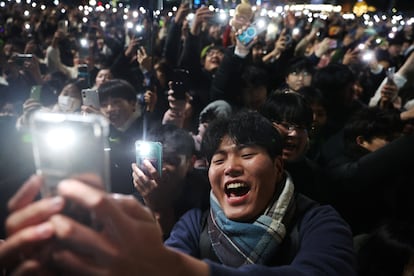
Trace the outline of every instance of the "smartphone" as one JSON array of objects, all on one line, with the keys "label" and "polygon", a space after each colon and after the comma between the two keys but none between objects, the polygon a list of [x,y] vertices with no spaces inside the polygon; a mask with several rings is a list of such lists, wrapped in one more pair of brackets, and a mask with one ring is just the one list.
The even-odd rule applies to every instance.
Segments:
[{"label": "smartphone", "polygon": [[242,44],[247,45],[252,42],[255,38],[266,30],[266,23],[262,21],[255,21],[245,30],[241,33],[242,34],[237,35],[237,38]]},{"label": "smartphone", "polygon": [[109,130],[109,124],[106,118],[100,115],[89,113],[87,117],[80,114],[68,114],[39,111],[32,116],[30,123],[30,132],[32,139],[32,145],[36,170],[36,173],[44,177],[44,184],[40,193],[44,197],[55,196],[57,184],[63,179],[73,177],[85,173],[92,173],[99,177],[103,186],[99,187],[110,192],[110,171],[108,138]]},{"label": "smartphone", "polygon": [[35,85],[31,87],[30,96],[31,99],[38,101],[40,101],[41,93],[42,90],[42,86],[40,85]]},{"label": "smartphone", "polygon": [[386,72],[387,78],[387,83],[392,84],[394,83],[394,77],[395,71],[395,67],[391,67],[387,69],[387,74]]},{"label": "smartphone", "polygon": [[163,153],[162,148],[162,143],[158,142],[151,141],[137,140],[135,143],[136,160],[137,166],[147,174],[145,167],[143,165],[143,161],[145,160],[149,160],[156,169],[160,175],[161,177],[162,173],[162,157]]},{"label": "smartphone", "polygon": [[68,32],[68,20],[62,20],[58,21],[58,30],[59,30],[65,33],[66,35]]},{"label": "smartphone", "polygon": [[86,106],[91,106],[96,109],[99,109],[100,107],[100,102],[99,97],[98,90],[94,89],[84,89],[81,91],[82,97],[82,104]]},{"label": "smartphone", "polygon": [[185,100],[186,98],[186,93],[188,90],[183,82],[179,81],[173,81],[172,86],[172,92],[173,90],[172,96],[177,100]]},{"label": "smartphone", "polygon": [[33,55],[31,54],[18,54],[14,56],[14,60],[17,65],[21,66],[23,65],[25,61],[31,61],[33,57]]}]

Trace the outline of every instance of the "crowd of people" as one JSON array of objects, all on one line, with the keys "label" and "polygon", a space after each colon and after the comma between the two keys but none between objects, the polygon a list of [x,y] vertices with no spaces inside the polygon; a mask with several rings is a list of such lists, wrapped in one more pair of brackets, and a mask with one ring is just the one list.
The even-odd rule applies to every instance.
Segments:
[{"label": "crowd of people", "polygon": [[[230,20],[222,21],[215,10],[203,5],[194,10],[186,1],[171,11],[156,12],[121,8],[88,10],[84,7],[34,5],[10,2],[1,8],[0,103],[0,241],[0,270],[18,275],[38,273],[101,274],[160,274],[226,275],[283,273],[287,275],[412,275],[414,268],[413,204],[411,200],[414,180],[410,170],[414,147],[414,31],[412,25],[395,23],[393,17],[379,18],[376,25],[370,26],[364,17],[347,20],[338,12],[310,18],[309,13],[284,10],[276,17],[263,17],[260,9],[243,0],[236,7]],[[102,185],[88,174],[60,182],[54,198],[38,198],[44,179],[35,173],[29,126],[34,112],[97,114],[107,119],[110,124],[108,139],[110,150],[111,194],[93,187]],[[136,139],[162,142],[162,167],[160,172],[149,159],[137,165],[134,146]],[[87,226],[69,217],[63,210],[70,202],[91,213],[98,226]],[[99,104],[85,104],[85,90],[97,91]]]}]

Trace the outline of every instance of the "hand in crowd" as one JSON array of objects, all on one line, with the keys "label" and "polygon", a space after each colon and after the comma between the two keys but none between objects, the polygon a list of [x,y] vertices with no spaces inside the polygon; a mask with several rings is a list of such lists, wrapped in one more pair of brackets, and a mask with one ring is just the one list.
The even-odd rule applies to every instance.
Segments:
[{"label": "hand in crowd", "polygon": [[137,51],[136,50],[138,47],[140,40],[140,39],[135,37],[131,39],[124,53],[126,57],[130,59],[130,61],[136,60],[137,56],[136,58]]},{"label": "hand in crowd", "polygon": [[[132,196],[110,195],[87,184],[89,182],[73,179],[68,179],[59,183],[57,191],[58,196],[53,198],[45,198],[33,203],[34,198],[39,191],[42,184],[42,177],[34,176],[27,181],[20,190],[9,202],[11,213],[7,221],[8,238],[0,247],[0,265],[4,267],[18,275],[45,275],[51,267],[49,262],[53,262],[53,269],[69,275],[116,275],[141,274],[150,275],[163,274],[161,267],[152,265],[169,253],[162,243],[162,236],[161,231],[152,214],[149,210],[141,205]],[[93,214],[100,227],[100,231],[81,224],[61,212],[65,204],[69,200],[81,206]]]},{"label": "hand in crowd", "polygon": [[153,112],[155,109],[156,104],[158,99],[158,97],[156,93],[150,90],[147,90],[144,94],[144,100],[147,112]]},{"label": "hand in crowd", "polygon": [[344,65],[348,65],[358,63],[360,60],[360,50],[357,48],[353,48],[355,49],[348,49],[345,54],[343,58],[342,62]]},{"label": "hand in crowd", "polygon": [[[158,197],[157,193],[157,189],[159,186],[161,180],[160,171],[159,173],[149,160],[144,160],[143,163],[144,168],[139,168],[136,163],[131,164],[132,170],[133,182],[134,186],[139,193],[144,199],[147,205],[150,206],[153,201]],[[143,172],[144,169],[147,173]]]},{"label": "hand in crowd", "polygon": [[147,54],[145,47],[142,46],[138,48],[137,53],[137,61],[139,64],[142,70],[148,72],[152,71],[152,57]]},{"label": "hand in crowd", "polygon": [[192,35],[199,35],[203,22],[204,22],[210,19],[214,16],[214,14],[209,8],[204,6],[205,7],[200,7],[195,13],[192,25],[190,30]]},{"label": "hand in crowd", "polygon": [[328,38],[324,38],[321,42],[316,45],[315,50],[315,55],[318,57],[320,57],[326,53],[330,49],[336,48],[336,42],[334,39]]},{"label": "hand in crowd", "polygon": [[381,93],[381,101],[386,102],[393,102],[396,96],[398,96],[398,92],[399,90],[397,85],[392,81],[386,83],[382,86]]},{"label": "hand in crowd", "polygon": [[175,23],[178,24],[182,24],[186,18],[190,11],[189,4],[187,3],[181,3],[174,18]]}]

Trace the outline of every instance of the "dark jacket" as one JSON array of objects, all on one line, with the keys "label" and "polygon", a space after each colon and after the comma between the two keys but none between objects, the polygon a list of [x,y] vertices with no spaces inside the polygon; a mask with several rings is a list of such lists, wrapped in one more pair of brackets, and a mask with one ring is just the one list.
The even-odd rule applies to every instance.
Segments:
[{"label": "dark jacket", "polygon": [[[208,259],[204,259],[209,265],[211,275],[326,275],[342,275],[346,276],[355,275],[355,259],[353,249],[351,233],[347,224],[343,221],[335,210],[328,206],[313,207],[301,217],[298,227],[298,237],[299,245],[298,250],[292,262],[286,265],[276,266],[250,265],[246,265],[236,268],[226,266]],[[175,226],[171,233],[170,237],[164,244],[174,249],[190,255],[196,258],[200,258],[200,233],[202,232],[203,218],[202,211],[195,209],[185,214]]]},{"label": "dark jacket", "polygon": [[411,202],[408,195],[413,192],[412,178],[410,168],[412,168],[412,157],[414,154],[414,135],[412,134],[397,139],[383,147],[373,152],[367,152],[358,158],[353,158],[344,153],[333,159],[324,166],[324,170],[326,174],[326,187],[329,196],[328,203],[332,204],[350,225],[354,233],[357,234],[371,231],[378,224],[385,219],[396,217],[407,217],[412,215],[413,208],[409,202]]}]

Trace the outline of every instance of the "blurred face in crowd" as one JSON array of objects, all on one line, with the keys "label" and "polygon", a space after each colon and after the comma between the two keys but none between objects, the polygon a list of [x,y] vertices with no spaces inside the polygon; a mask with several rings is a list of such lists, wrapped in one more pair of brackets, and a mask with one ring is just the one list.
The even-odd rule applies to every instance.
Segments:
[{"label": "blurred face in crowd", "polygon": [[179,153],[166,150],[165,149],[163,153],[162,168],[162,174],[161,181],[166,184],[164,185],[165,191],[171,194],[174,194],[179,191],[179,187],[182,187],[183,182],[185,179],[187,174],[192,168],[193,164],[191,158]]},{"label": "blurred face in crowd", "polygon": [[325,107],[318,103],[317,103],[310,104],[310,105],[313,112],[313,120],[312,124],[314,128],[319,129],[325,125],[327,121],[327,113]]},{"label": "blurred face in crowd", "polygon": [[224,54],[221,50],[217,49],[212,49],[207,52],[204,62],[204,68],[209,72],[211,72],[218,68],[222,60],[223,60]]},{"label": "blurred face in crowd", "polygon": [[302,71],[296,71],[289,73],[285,80],[289,88],[294,91],[298,91],[299,89],[303,87],[310,86],[311,84],[312,79],[312,75],[311,73],[304,70],[300,70]]},{"label": "blurred face in crowd", "polygon": [[245,107],[256,110],[258,110],[262,104],[266,101],[267,97],[267,90],[266,86],[259,86],[257,87],[249,87],[245,88],[242,90],[243,100]]},{"label": "blurred face in crowd", "polygon": [[389,53],[391,57],[396,57],[400,55],[402,50],[402,45],[396,44],[391,44],[393,45],[389,45],[388,49],[388,53]]},{"label": "blurred face in crowd", "polygon": [[80,109],[81,103],[81,92],[79,88],[76,85],[72,84],[67,84],[62,90],[58,98],[58,104],[61,111],[66,112],[73,112]]},{"label": "blurred face in crowd", "polygon": [[308,141],[308,134],[305,126],[301,126],[284,121],[280,122],[274,122],[273,124],[282,136],[284,141],[284,144],[282,152],[282,157],[284,161],[288,161],[292,162],[301,159],[305,154],[307,149]]},{"label": "blurred face in crowd", "polygon": [[216,24],[214,24],[210,26],[209,29],[208,33],[210,37],[216,40],[219,40],[221,37],[221,29],[220,25]]},{"label": "blurred face in crowd", "polygon": [[264,51],[263,50],[263,46],[259,45],[256,45],[252,47],[252,58],[253,62],[257,63],[262,61]]},{"label": "blurred face in crowd", "polygon": [[98,89],[104,82],[113,78],[112,73],[111,74],[110,69],[100,69],[95,79],[95,85]]},{"label": "blurred face in crowd", "polygon": [[122,127],[126,122],[133,114],[135,111],[136,105],[136,101],[129,101],[123,98],[117,97],[109,97],[101,102],[101,110],[110,121],[113,126],[117,128]]},{"label": "blurred face in crowd", "polygon": [[210,165],[208,174],[212,190],[227,218],[237,221],[251,221],[257,218],[266,208],[274,196],[275,190],[283,174],[283,167],[281,157],[271,158],[264,147],[253,145],[243,145],[237,144],[227,136],[224,136],[221,143],[210,161]]}]

